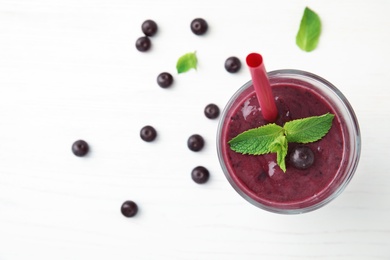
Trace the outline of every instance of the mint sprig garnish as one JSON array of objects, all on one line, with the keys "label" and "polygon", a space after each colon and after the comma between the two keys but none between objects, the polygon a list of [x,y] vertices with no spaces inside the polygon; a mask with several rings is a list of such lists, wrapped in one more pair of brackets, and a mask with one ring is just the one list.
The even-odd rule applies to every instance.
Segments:
[{"label": "mint sprig garnish", "polygon": [[317,47],[319,40],[321,32],[321,21],[318,15],[313,11],[306,6],[303,16],[301,20],[300,25],[298,32],[296,36],[296,43],[303,51],[309,52],[313,50]]},{"label": "mint sprig garnish", "polygon": [[178,74],[186,72],[193,68],[194,69],[196,69],[198,60],[197,59],[196,52],[191,52],[183,55],[179,58],[177,62],[176,67]]},{"label": "mint sprig garnish", "polygon": [[239,153],[251,155],[261,155],[271,153],[277,153],[277,163],[281,169],[285,172],[286,170],[285,158],[287,154],[289,142],[302,143],[309,143],[317,141],[323,138],[330,130],[334,116],[333,114],[328,113],[320,116],[315,116],[289,121],[282,127],[273,123],[248,130],[240,134],[233,138],[228,142],[232,150]]}]

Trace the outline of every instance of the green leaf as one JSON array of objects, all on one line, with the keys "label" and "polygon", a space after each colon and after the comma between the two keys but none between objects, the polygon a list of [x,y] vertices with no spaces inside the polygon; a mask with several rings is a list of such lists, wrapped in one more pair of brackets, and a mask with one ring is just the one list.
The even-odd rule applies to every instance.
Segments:
[{"label": "green leaf", "polygon": [[283,128],[275,124],[268,124],[263,126],[246,131],[238,135],[229,141],[230,148],[234,151],[244,154],[258,155],[271,153],[270,146],[278,137],[283,136]]},{"label": "green leaf", "polygon": [[290,121],[285,123],[283,127],[279,126],[274,123],[251,129],[244,132],[231,139],[228,143],[233,151],[244,154],[259,155],[270,153],[277,153],[277,163],[281,169],[285,172],[286,170],[285,158],[288,150],[288,142],[307,143],[314,142],[320,139],[327,134],[331,127],[334,116],[333,114],[328,113],[320,116],[314,116]]},{"label": "green leaf", "polygon": [[296,37],[296,44],[303,50],[309,52],[313,50],[317,47],[319,40],[321,32],[321,22],[319,16],[313,11],[306,6],[300,25],[299,30]]},{"label": "green leaf", "polygon": [[187,53],[180,57],[177,62],[176,67],[177,71],[179,74],[185,72],[186,72],[193,68],[194,69],[198,68],[197,67],[197,59],[196,52],[190,52],[192,53]]},{"label": "green leaf", "polygon": [[277,153],[277,163],[281,169],[282,169],[284,173],[286,170],[285,158],[287,154],[288,146],[287,138],[284,136],[279,136],[270,144],[270,148],[271,152],[276,153]]},{"label": "green leaf", "polygon": [[325,136],[330,129],[331,128],[334,115],[328,113],[321,116],[317,116],[309,117],[301,119],[294,120],[286,123],[283,128],[284,128],[285,132],[288,142],[305,143],[315,142]]}]

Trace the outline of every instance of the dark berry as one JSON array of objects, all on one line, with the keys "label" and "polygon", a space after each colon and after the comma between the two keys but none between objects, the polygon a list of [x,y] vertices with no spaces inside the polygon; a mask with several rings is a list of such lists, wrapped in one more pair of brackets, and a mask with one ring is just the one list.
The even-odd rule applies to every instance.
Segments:
[{"label": "dark berry", "polygon": [[197,134],[194,134],[188,138],[187,144],[189,149],[196,152],[201,150],[204,146],[204,141],[203,137]]},{"label": "dark berry", "polygon": [[136,203],[132,201],[126,201],[122,204],[121,208],[121,212],[124,216],[129,218],[134,216],[136,215],[138,211],[138,207]]},{"label": "dark berry", "polygon": [[218,106],[214,104],[209,104],[205,107],[204,112],[205,116],[210,119],[215,119],[219,116],[220,112],[220,110]]},{"label": "dark berry", "polygon": [[209,178],[209,172],[206,168],[202,166],[198,166],[193,169],[191,173],[191,178],[192,176],[193,181],[199,184],[203,184],[207,182]]},{"label": "dark berry", "polygon": [[165,72],[158,74],[157,81],[158,85],[163,88],[167,88],[171,86],[173,82],[173,76],[169,73]]},{"label": "dark berry", "polygon": [[226,59],[225,64],[225,68],[228,72],[232,73],[235,73],[239,71],[241,67],[241,61],[236,57],[230,57]]},{"label": "dark berry", "polygon": [[206,21],[204,19],[200,18],[195,18],[191,23],[191,29],[194,34],[198,35],[202,35],[206,33],[208,29],[208,25]]},{"label": "dark berry", "polygon": [[140,52],[145,52],[150,49],[151,45],[151,41],[150,41],[149,37],[145,36],[138,38],[136,42],[136,46],[137,50],[142,51]]},{"label": "dark berry", "polygon": [[155,21],[151,20],[147,20],[143,22],[141,27],[143,32],[146,36],[151,36],[155,35],[158,29],[158,27]]},{"label": "dark berry", "polygon": [[290,154],[290,161],[295,168],[300,169],[306,169],[310,167],[314,162],[314,154],[310,148],[306,146],[298,146],[294,148],[293,148]]},{"label": "dark berry", "polygon": [[147,125],[148,126],[145,126],[141,129],[140,134],[141,139],[147,142],[149,142],[153,141],[157,137],[157,133],[155,129],[151,126]]},{"label": "dark berry", "polygon": [[72,151],[76,156],[81,157],[85,156],[88,152],[89,151],[89,147],[88,143],[83,140],[78,140],[74,142],[72,146]]}]

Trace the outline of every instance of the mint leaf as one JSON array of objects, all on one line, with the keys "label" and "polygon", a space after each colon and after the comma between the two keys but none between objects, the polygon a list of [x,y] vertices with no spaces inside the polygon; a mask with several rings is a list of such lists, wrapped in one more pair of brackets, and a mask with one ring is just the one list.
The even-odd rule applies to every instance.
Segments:
[{"label": "mint leaf", "polygon": [[266,154],[271,152],[270,146],[278,137],[283,136],[283,128],[275,124],[268,124],[257,128],[251,129],[240,134],[235,137],[228,142],[232,150],[244,154],[257,155]]},{"label": "mint leaf", "polygon": [[327,113],[321,116],[316,116],[304,118],[295,120],[285,123],[284,128],[288,142],[305,143],[315,142],[323,137],[330,129],[332,125],[332,121],[335,115]]},{"label": "mint leaf", "polygon": [[260,155],[270,153],[277,153],[277,163],[281,169],[285,172],[286,170],[285,158],[288,150],[288,142],[307,143],[318,141],[327,134],[331,127],[334,116],[333,114],[328,113],[320,116],[314,116],[290,121],[285,123],[283,127],[279,126],[274,123],[251,129],[239,134],[228,142],[232,150],[239,153],[253,155]]},{"label": "mint leaf", "polygon": [[277,153],[277,163],[284,173],[286,170],[285,158],[287,154],[288,148],[287,138],[284,136],[279,136],[270,144],[270,148],[271,152]]},{"label": "mint leaf", "polygon": [[315,49],[318,45],[319,39],[321,32],[321,22],[319,16],[313,11],[307,7],[306,7],[302,18],[300,24],[299,30],[296,36],[296,44],[303,50],[309,52]]},{"label": "mint leaf", "polygon": [[194,69],[198,68],[197,67],[197,59],[196,52],[190,52],[192,53],[187,53],[180,57],[177,62],[176,67],[177,71],[179,74],[185,72],[186,72],[193,68]]}]

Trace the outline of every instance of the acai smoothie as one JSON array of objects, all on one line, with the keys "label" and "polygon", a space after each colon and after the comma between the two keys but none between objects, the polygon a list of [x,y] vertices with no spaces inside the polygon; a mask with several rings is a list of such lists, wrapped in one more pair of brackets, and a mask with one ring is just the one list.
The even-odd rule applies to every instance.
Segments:
[{"label": "acai smoothie", "polygon": [[[274,123],[281,126],[292,120],[331,113],[334,117],[329,132],[320,140],[302,145],[297,143],[288,143],[288,149],[285,161],[286,167],[285,172],[278,166],[275,152],[262,155],[251,155],[235,152],[230,148],[229,140],[246,131],[270,123],[264,118],[251,80],[245,84],[229,101],[223,113],[219,126],[217,140],[220,163],[228,180],[238,193],[250,202],[259,207],[273,212],[290,214],[307,212],[321,207],[337,196],[345,187],[353,176],[358,162],[360,151],[360,137],[358,124],[354,113],[345,97],[330,83],[313,74],[295,70],[282,70],[267,73],[277,109],[277,116]],[[300,165],[295,162],[298,153],[310,161],[310,165]]]}]

